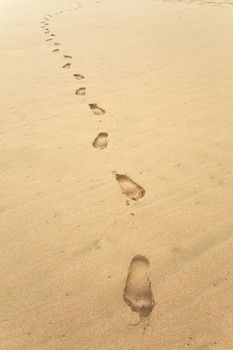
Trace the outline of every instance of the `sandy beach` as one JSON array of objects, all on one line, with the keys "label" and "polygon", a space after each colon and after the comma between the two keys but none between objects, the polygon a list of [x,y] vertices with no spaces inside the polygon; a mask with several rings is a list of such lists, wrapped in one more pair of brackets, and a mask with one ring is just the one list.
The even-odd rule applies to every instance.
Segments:
[{"label": "sandy beach", "polygon": [[233,1],[187,1],[91,0],[69,1],[1,0],[0,4],[1,96],[0,125],[0,350],[233,350],[233,343],[233,76]]}]

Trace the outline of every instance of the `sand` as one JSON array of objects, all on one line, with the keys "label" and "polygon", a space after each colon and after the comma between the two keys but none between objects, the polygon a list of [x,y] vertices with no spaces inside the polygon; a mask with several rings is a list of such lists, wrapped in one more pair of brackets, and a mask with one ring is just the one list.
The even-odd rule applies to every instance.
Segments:
[{"label": "sand", "polygon": [[[232,132],[233,122],[233,7],[231,2],[211,1],[174,2],[127,0],[111,1],[23,0],[3,0],[0,4],[0,47],[1,51],[0,164],[0,350],[7,350],[184,350],[233,349],[233,252],[233,136]],[[149,313],[140,320],[138,312],[133,312],[123,297],[133,303],[145,290],[140,281],[144,270],[143,284],[153,292],[153,309],[150,298]],[[129,265],[135,256],[145,257],[134,282]]]}]

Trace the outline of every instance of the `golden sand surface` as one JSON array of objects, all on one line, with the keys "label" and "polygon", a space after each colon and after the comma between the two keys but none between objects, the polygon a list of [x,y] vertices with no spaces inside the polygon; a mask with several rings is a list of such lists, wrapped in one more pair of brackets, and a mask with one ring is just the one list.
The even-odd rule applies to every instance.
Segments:
[{"label": "golden sand surface", "polygon": [[229,1],[198,1],[82,0],[78,1],[56,0],[2,0],[0,4],[1,98],[0,119],[0,350],[233,350],[233,343],[233,70],[233,3]]}]

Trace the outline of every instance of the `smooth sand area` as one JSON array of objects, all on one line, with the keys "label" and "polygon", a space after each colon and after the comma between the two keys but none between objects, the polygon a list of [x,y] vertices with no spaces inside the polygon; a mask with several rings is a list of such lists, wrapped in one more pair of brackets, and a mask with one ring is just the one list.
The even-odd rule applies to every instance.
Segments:
[{"label": "smooth sand area", "polygon": [[233,2],[187,1],[93,0],[68,1],[64,0],[1,0],[0,5],[0,48],[1,52],[0,113],[0,350],[233,350],[233,47]]}]

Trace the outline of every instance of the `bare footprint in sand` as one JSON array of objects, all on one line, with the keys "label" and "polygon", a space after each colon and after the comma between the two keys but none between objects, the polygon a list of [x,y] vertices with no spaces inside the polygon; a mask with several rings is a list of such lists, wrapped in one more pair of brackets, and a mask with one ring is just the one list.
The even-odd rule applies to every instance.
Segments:
[{"label": "bare footprint in sand", "polygon": [[108,133],[104,132],[100,132],[102,133],[99,133],[97,137],[95,139],[93,143],[93,147],[100,149],[105,149],[107,147],[108,143]]},{"label": "bare footprint in sand", "polygon": [[59,49],[55,49],[53,50],[51,51],[53,52],[59,52]]},{"label": "bare footprint in sand", "polygon": [[98,106],[97,103],[92,103],[94,104],[89,104],[89,106],[92,111],[95,115],[102,115],[106,113],[106,111]]},{"label": "bare footprint in sand", "polygon": [[122,190],[122,193],[126,195],[133,200],[137,201],[138,199],[142,198],[145,194],[145,190],[139,185],[131,179],[126,175],[124,175],[116,174],[116,179],[118,182]]},{"label": "bare footprint in sand", "polygon": [[66,59],[71,59],[73,57],[69,55],[64,55],[62,56]]},{"label": "bare footprint in sand", "polygon": [[51,34],[52,38],[53,37],[57,36],[55,34]]},{"label": "bare footprint in sand", "polygon": [[79,74],[73,74],[74,77],[78,80],[84,79],[85,77],[83,75]]},{"label": "bare footprint in sand", "polygon": [[133,312],[137,312],[141,318],[149,316],[152,311],[154,307],[154,303],[153,296],[151,288],[151,283],[149,279],[149,269],[150,265],[149,260],[145,257],[140,255],[136,255],[132,260],[129,267],[128,274],[123,296],[125,303],[130,307]]},{"label": "bare footprint in sand", "polygon": [[78,89],[75,91],[75,94],[81,96],[86,94],[86,88],[84,87],[82,87]]},{"label": "bare footprint in sand", "polygon": [[57,46],[62,45],[59,43],[55,42],[54,45]]},{"label": "bare footprint in sand", "polygon": [[47,39],[45,40],[47,41],[51,41],[53,39],[51,38]]},{"label": "bare footprint in sand", "polygon": [[64,67],[61,68],[70,68],[72,66],[70,65],[72,64],[68,63],[62,66]]}]

